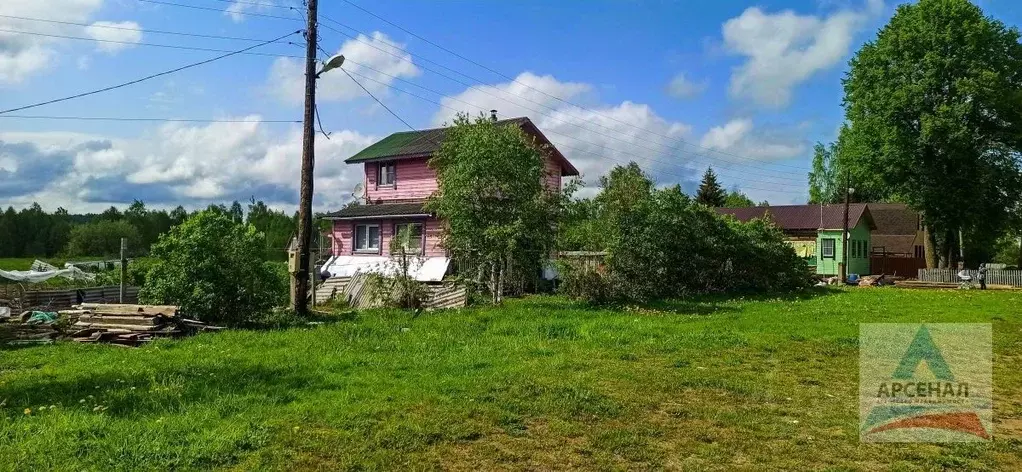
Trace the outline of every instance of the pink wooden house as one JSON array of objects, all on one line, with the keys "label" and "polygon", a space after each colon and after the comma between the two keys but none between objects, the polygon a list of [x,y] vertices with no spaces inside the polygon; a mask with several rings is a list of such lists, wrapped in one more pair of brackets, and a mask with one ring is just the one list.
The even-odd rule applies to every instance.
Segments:
[{"label": "pink wooden house", "polygon": [[[335,277],[348,277],[357,271],[378,270],[389,258],[391,238],[400,231],[407,230],[413,235],[413,241],[403,250],[418,255],[423,264],[416,269],[416,278],[421,281],[439,281],[447,272],[451,261],[440,244],[441,222],[422,208],[425,201],[438,187],[435,172],[427,166],[427,162],[444,138],[445,128],[395,133],[372,145],[346,160],[347,164],[363,165],[366,204],[352,206],[323,216],[333,222],[331,236],[332,256],[323,268]],[[524,117],[498,121],[498,124],[522,127],[523,131],[535,137],[538,143],[546,145],[546,184],[551,191],[560,191],[563,176],[577,176],[578,172],[529,119]]]}]

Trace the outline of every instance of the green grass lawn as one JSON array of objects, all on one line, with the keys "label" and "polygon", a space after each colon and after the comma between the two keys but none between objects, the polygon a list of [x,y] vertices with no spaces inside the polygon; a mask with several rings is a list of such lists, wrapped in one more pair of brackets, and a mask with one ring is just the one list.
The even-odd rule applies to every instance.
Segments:
[{"label": "green grass lawn", "polygon": [[[887,288],[837,291],[790,299],[678,302],[653,309],[589,310],[551,296],[509,301],[506,306],[412,316],[401,312],[371,312],[313,328],[271,332],[231,331],[161,342],[140,349],[64,344],[0,351],[0,470],[323,469],[506,469],[853,470],[1022,470],[1022,292],[914,291]],[[992,322],[994,331],[995,441],[979,445],[863,444],[858,439],[858,326],[859,322]]]}]

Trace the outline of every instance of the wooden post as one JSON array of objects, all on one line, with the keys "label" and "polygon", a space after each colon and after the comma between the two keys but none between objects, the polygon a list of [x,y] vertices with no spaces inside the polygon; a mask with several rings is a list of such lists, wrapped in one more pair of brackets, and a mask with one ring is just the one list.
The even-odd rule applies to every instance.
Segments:
[{"label": "wooden post", "polygon": [[306,43],[305,77],[305,103],[303,127],[303,145],[300,187],[300,199],[297,238],[297,269],[292,279],[293,303],[292,308],[298,316],[306,314],[308,307],[308,297],[310,270],[310,252],[312,229],[312,200],[313,200],[315,95],[317,41],[317,0],[307,0],[307,26],[305,34]]},{"label": "wooden post", "polygon": [[850,189],[850,171],[846,171],[846,182],[844,208],[842,242],[842,261],[840,265],[840,277],[842,285],[847,279],[847,272],[848,250],[847,243],[848,239],[849,223]]},{"label": "wooden post", "polygon": [[121,238],[120,243],[120,257],[121,261],[120,276],[119,303],[125,303],[126,294],[127,264],[127,238]]}]

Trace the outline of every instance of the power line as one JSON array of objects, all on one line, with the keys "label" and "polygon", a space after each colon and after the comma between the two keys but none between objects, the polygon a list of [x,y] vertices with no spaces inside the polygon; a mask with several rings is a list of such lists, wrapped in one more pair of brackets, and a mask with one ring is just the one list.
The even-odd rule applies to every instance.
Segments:
[{"label": "power line", "polygon": [[[656,153],[663,152],[663,150],[633,143],[610,134],[596,132],[575,123],[558,118],[546,113],[526,107],[521,107],[526,109],[582,130],[592,132],[605,137],[619,141],[630,146],[636,146]],[[439,96],[446,95],[437,91],[386,73],[364,64],[349,60],[347,62],[357,65]],[[758,182],[773,185],[781,185],[801,188],[801,181],[788,177],[765,175],[764,178],[785,180],[798,183],[788,183],[756,179],[745,177],[732,177],[754,182]],[[485,112],[487,108],[467,102],[455,97],[446,97],[452,100]],[[359,74],[359,76],[399,91],[403,91],[384,82]],[[727,161],[721,161],[725,164],[722,168],[737,173],[745,173],[726,164],[740,164]],[[692,151],[682,154],[691,157],[708,157]],[[455,111],[460,111],[431,100],[431,102]],[[650,158],[655,161],[670,165],[671,163]],[[571,138],[570,136],[550,131],[552,133]],[[488,95],[507,101],[508,100],[489,94]],[[731,174],[720,172],[726,176]]]},{"label": "power line", "polygon": [[136,31],[147,34],[161,34],[201,38],[230,40],[254,42],[261,42],[265,40],[261,39],[237,37],[190,33],[173,31],[134,28],[110,25],[93,24],[46,19],[0,14],[0,18],[4,18],[29,21],[76,26],[117,30]]},{"label": "power line", "polygon": [[381,101],[357,80],[345,69],[341,68],[344,73],[374,100],[392,115],[404,124],[409,128],[414,131],[417,129],[402,118]]},{"label": "power line", "polygon": [[35,115],[22,115],[2,114],[0,118],[30,119],[51,120],[101,121],[134,122],[174,122],[197,123],[280,123],[301,124],[302,120],[265,120],[261,119],[255,120],[231,119],[187,119],[165,118],[118,117],[102,117],[80,116],[57,116]]},{"label": "power line", "polygon": [[[162,5],[186,8],[224,13],[226,10],[215,8],[167,2],[156,0],[136,0],[140,2]],[[230,12],[232,13],[247,16],[261,17],[279,19],[291,21],[297,21],[297,18],[268,14],[243,11]]]},{"label": "power line", "polygon": [[[423,57],[415,55],[406,51],[407,55],[417,57],[422,60],[446,69],[468,78],[477,83],[468,83],[421,65],[417,66],[466,87],[474,88],[480,92],[514,106],[520,107],[537,114],[555,119],[580,129],[624,142],[628,142],[618,138],[586,127],[579,124],[555,117],[549,113],[514,102],[506,98],[495,95],[485,88],[478,87],[489,87],[480,80]],[[695,151],[690,151],[678,146],[667,143],[654,143],[685,153],[728,164],[743,165],[760,172],[772,172],[780,175],[770,177],[795,182],[803,182],[802,178],[789,177],[790,172],[753,165],[715,157]],[[612,133],[618,133],[614,129],[588,119],[567,113],[562,110],[504,90],[494,89],[511,97],[533,103],[549,110],[599,127],[608,130]],[[414,64],[409,58],[379,47],[372,43],[340,31],[325,24],[321,26],[349,38],[367,45],[379,51],[392,56],[402,61]],[[745,157],[689,143],[682,138],[666,138],[670,141],[676,141],[719,154],[753,162],[763,164],[760,160]],[[366,35],[362,32],[324,16],[325,19],[356,32],[360,35]],[[575,107],[600,116],[606,115],[580,106]],[[412,83],[399,77],[389,76],[406,83]],[[396,48],[398,46],[381,41]]]},{"label": "power line", "polygon": [[[207,48],[201,47],[139,42],[103,39],[98,38],[74,36],[43,33],[28,31],[0,29],[0,32],[19,34],[23,34],[46,37],[75,40],[114,44],[121,44],[131,46],[141,46],[195,51],[227,53],[232,51],[227,49]],[[274,57],[303,58],[303,56],[253,52],[238,53],[240,54],[257,56]]]},{"label": "power line", "polygon": [[[680,138],[673,138],[635,125],[573,103],[551,96],[551,97],[582,110],[588,111],[594,114],[648,133],[662,137],[670,142],[675,141],[695,147],[713,153],[759,164],[765,164],[763,161],[738,155],[688,142]],[[761,167],[751,164],[745,164],[732,160],[717,158],[706,154],[690,151],[676,145],[671,144],[657,143],[682,152],[720,162],[728,169],[732,169],[731,165],[743,165],[760,172],[772,172],[780,175],[770,177],[795,182],[802,182],[801,178],[790,177],[789,173],[776,169]],[[424,69],[467,87],[485,86],[483,81],[424,57],[405,51],[408,56],[412,56],[472,80],[476,84],[469,84],[444,74],[420,65]],[[379,47],[357,36],[353,36],[338,30],[324,23],[320,23],[320,26],[349,38],[360,42],[403,61],[412,63],[409,58]],[[592,124],[607,130],[616,131],[599,123],[594,123],[592,120],[570,115],[548,105],[540,103],[523,96],[501,91],[513,97],[539,105],[554,112],[561,113],[569,117],[579,119],[586,123]],[[219,9],[180,4],[155,0],[137,0],[143,2],[182,7],[217,12],[223,12]],[[360,35],[366,36],[364,32],[333,19],[325,15],[321,15],[322,19],[351,30]],[[494,95],[486,90],[480,91],[511,104],[549,117],[550,115]],[[247,12],[236,12],[241,14],[291,20],[296,20],[295,18]],[[535,89],[530,86],[498,72],[492,72],[531,89]],[[571,125],[590,132],[596,132],[579,124],[564,121]],[[807,170],[806,168],[782,164],[776,164],[780,166],[793,168],[803,172]],[[398,46],[384,40],[379,41],[392,47],[399,48]],[[550,95],[540,90],[536,90],[545,95]],[[407,32],[417,37],[422,38],[414,33]]]},{"label": "power line", "polygon": [[[291,9],[294,7],[283,5],[279,5],[272,3],[268,1],[264,2],[241,0],[211,0],[225,3],[236,4],[249,5],[253,6],[273,8],[284,9]],[[237,13],[236,11],[231,13]]]},{"label": "power line", "polygon": [[23,106],[4,110],[0,110],[0,114],[23,110],[97,94],[131,85],[162,76],[168,75],[177,72],[209,63],[235,55],[243,53],[261,46],[279,41],[289,36],[299,33],[301,31],[296,31],[281,36],[275,39],[256,44],[240,50],[227,53],[212,58],[154,74],[130,81],[98,89],[69,96],[45,101]]},{"label": "power line", "polygon": [[[659,160],[612,148],[605,145],[593,143],[577,139],[569,135],[547,130],[543,132],[572,139],[613,152],[631,156],[640,160],[657,162],[668,165],[677,165],[677,164]],[[439,102],[405,90],[356,72],[350,72],[350,74],[378,83],[391,89],[423,100],[453,111],[459,110]],[[560,148],[570,149],[582,153],[623,163],[628,162],[608,156],[599,154],[580,148],[550,140],[554,145]],[[744,185],[743,188],[757,190],[791,194],[805,195],[803,190],[795,191],[763,188]],[[776,182],[763,181],[741,177],[737,177],[736,180],[756,182],[771,185],[794,187],[793,185]],[[666,173],[685,179],[691,177],[667,171]],[[722,175],[728,176],[722,172],[717,172]],[[482,107],[468,104],[481,109]],[[414,130],[416,129],[405,123]],[[432,91],[438,95],[442,94]]]},{"label": "power line", "polygon": [[[531,89],[560,102],[582,109],[586,108],[574,103],[533,87],[503,73],[449,49],[409,30],[348,0],[341,0],[344,2],[355,7],[364,12],[410,35],[459,58],[513,82]],[[594,110],[588,110],[603,117],[648,133],[660,136],[666,139],[673,139],[667,136],[648,130],[633,124],[598,112]],[[727,155],[727,153],[709,148],[692,143],[687,143],[695,146]],[[807,168],[796,166],[785,166],[805,170],[809,170]],[[732,155],[736,157],[742,158],[742,156]]]}]

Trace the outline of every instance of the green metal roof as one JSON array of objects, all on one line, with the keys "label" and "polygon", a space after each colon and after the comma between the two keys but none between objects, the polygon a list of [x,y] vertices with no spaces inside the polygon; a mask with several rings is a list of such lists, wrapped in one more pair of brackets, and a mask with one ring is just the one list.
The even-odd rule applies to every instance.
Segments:
[{"label": "green metal roof", "polygon": [[[423,130],[400,132],[392,134],[362,150],[344,161],[348,164],[397,159],[423,157],[427,157],[433,154],[439,147],[444,138],[447,128],[435,128]],[[525,128],[538,135],[553,148],[555,155],[562,167],[562,175],[578,175],[578,172],[535,126],[527,117],[519,117],[497,121],[498,124],[514,123]]]},{"label": "green metal roof", "polygon": [[[425,130],[397,132],[377,142],[349,158],[344,162],[354,163],[386,159],[391,159],[397,157],[420,157],[430,155],[438,149],[446,133],[446,128],[434,128]],[[497,124],[514,123],[521,123],[528,120],[525,117],[498,121]]]}]

